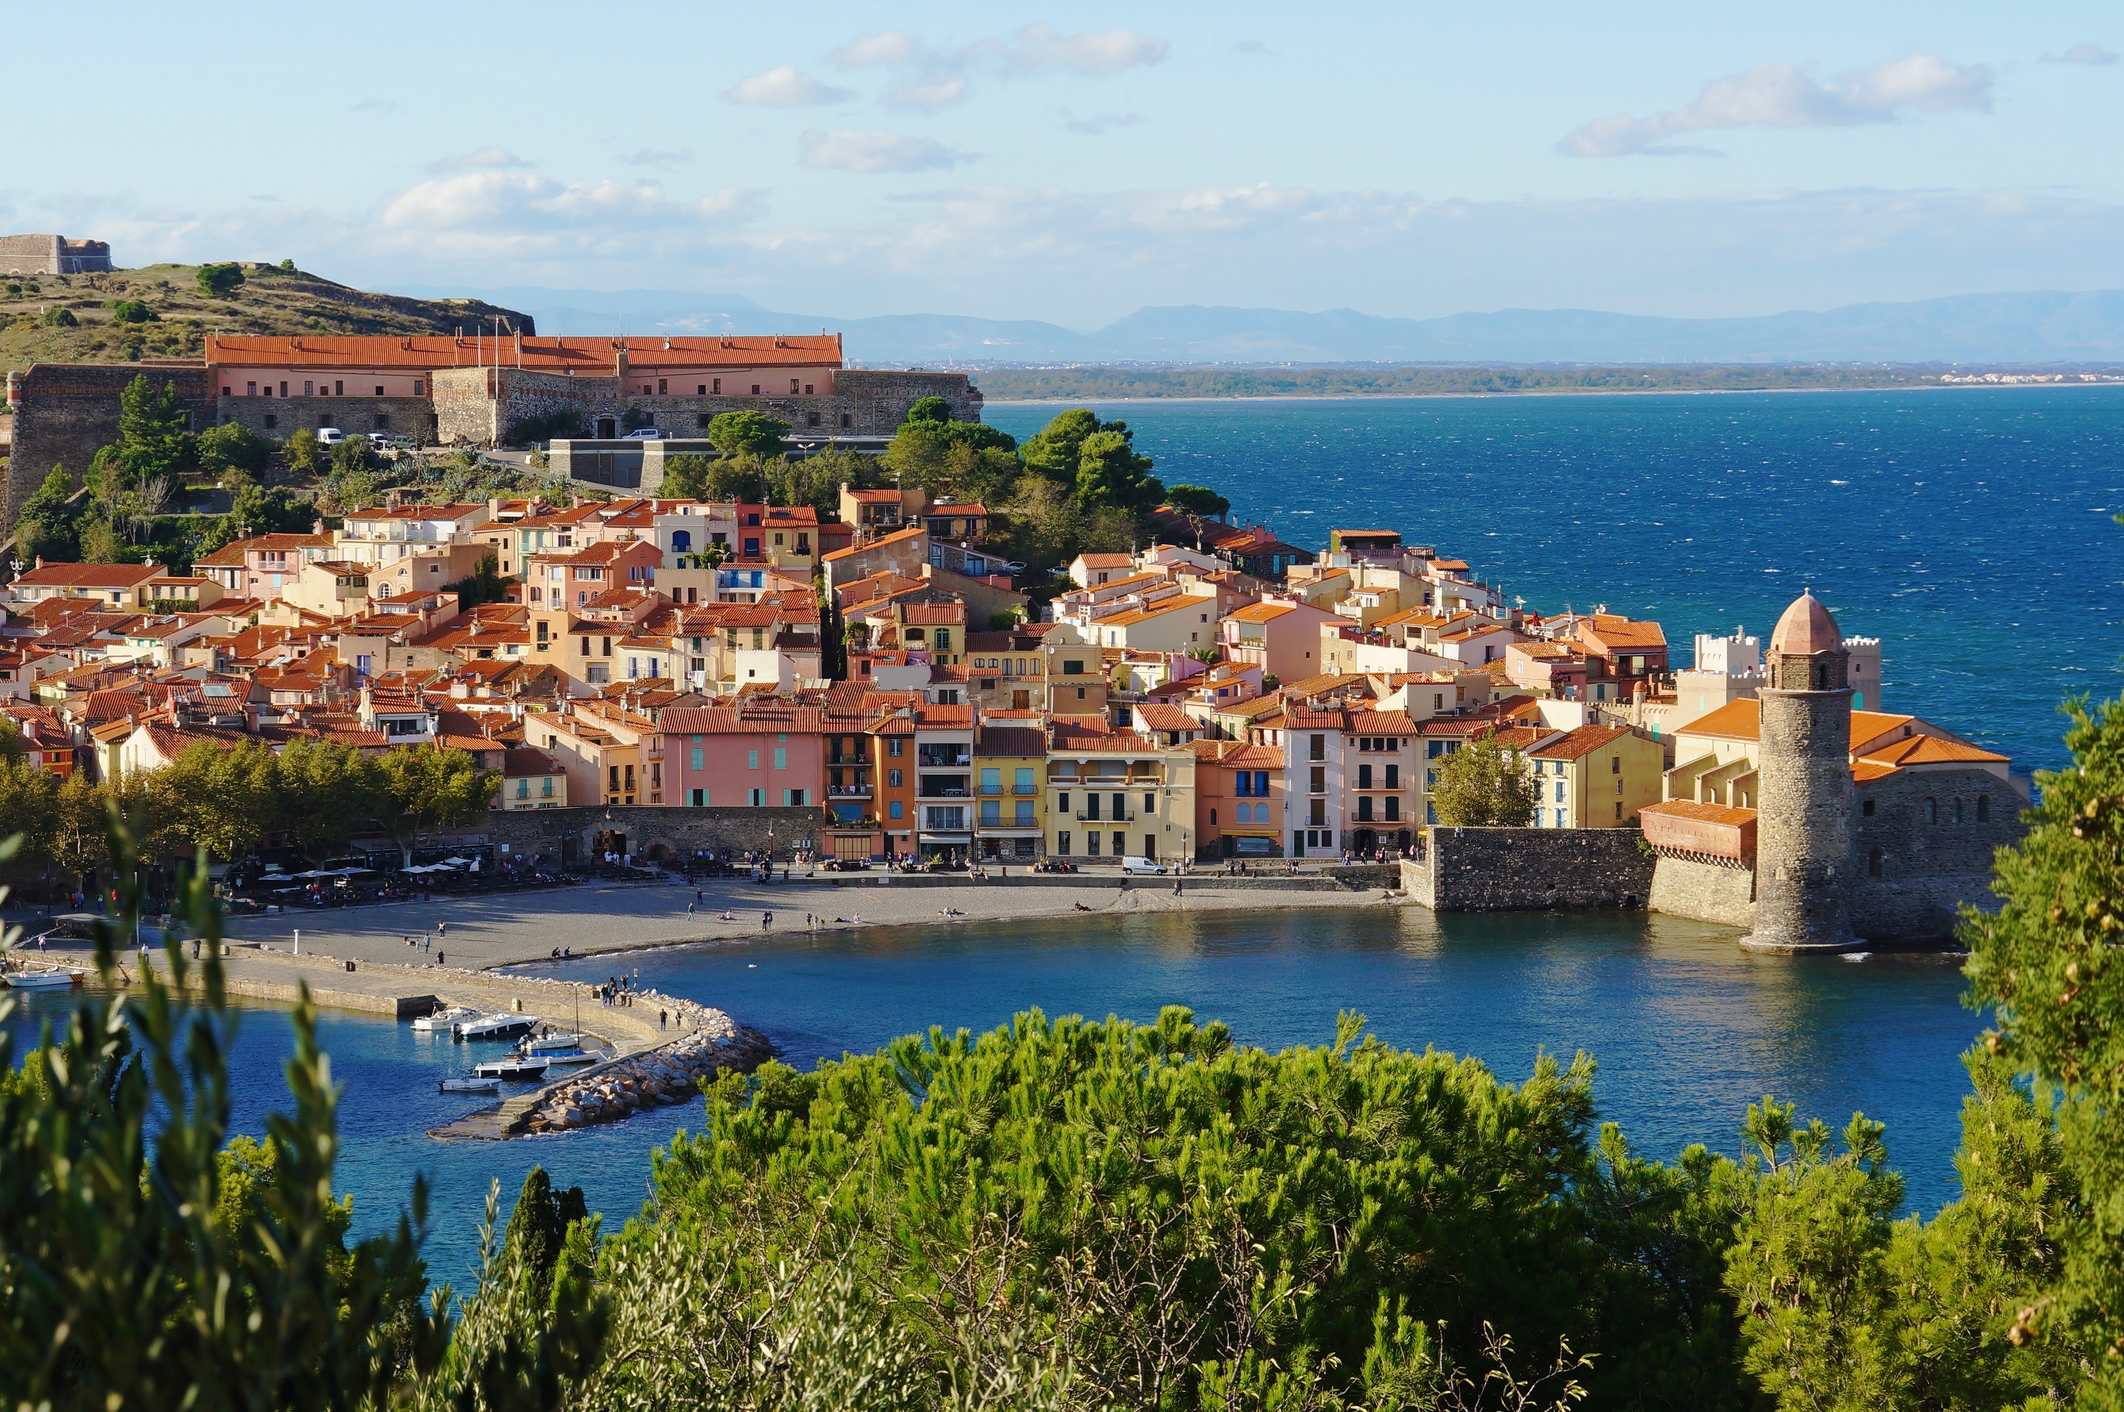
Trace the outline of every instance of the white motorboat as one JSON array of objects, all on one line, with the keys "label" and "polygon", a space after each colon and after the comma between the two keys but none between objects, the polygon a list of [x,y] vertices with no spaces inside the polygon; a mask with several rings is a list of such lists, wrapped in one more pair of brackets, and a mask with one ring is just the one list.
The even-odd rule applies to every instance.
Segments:
[{"label": "white motorboat", "polygon": [[575,1049],[571,1050],[543,1052],[533,1057],[558,1066],[576,1066],[597,1062],[605,1057],[602,1053]]},{"label": "white motorboat", "polygon": [[440,1007],[432,1014],[414,1019],[411,1026],[415,1031],[448,1033],[458,1024],[479,1018],[478,1012],[472,1008],[461,1006]]},{"label": "white motorboat", "polygon": [[447,1077],[440,1081],[439,1089],[443,1092],[499,1093],[501,1086],[500,1077]]},{"label": "white motorboat", "polygon": [[556,1053],[580,1049],[584,1036],[578,1033],[562,1033],[554,1032],[528,1038],[519,1046],[522,1051],[529,1054]]},{"label": "white motorboat", "polygon": [[0,980],[11,988],[25,990],[53,990],[70,988],[83,982],[86,973],[78,970],[64,969],[31,970],[25,966],[17,966],[0,973]]},{"label": "white motorboat", "polygon": [[500,1012],[460,1022],[453,1027],[453,1036],[460,1041],[514,1039],[532,1032],[540,1022],[537,1016]]},{"label": "white motorboat", "polygon": [[483,1078],[528,1080],[540,1078],[549,1066],[545,1058],[531,1059],[512,1055],[502,1058],[477,1064],[474,1071],[476,1075]]}]

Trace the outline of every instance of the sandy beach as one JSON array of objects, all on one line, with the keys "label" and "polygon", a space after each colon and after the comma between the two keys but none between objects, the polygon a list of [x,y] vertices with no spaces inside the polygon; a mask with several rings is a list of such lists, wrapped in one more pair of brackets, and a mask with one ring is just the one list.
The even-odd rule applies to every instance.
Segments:
[{"label": "sandy beach", "polygon": [[549,959],[559,947],[578,956],[701,942],[740,942],[764,933],[938,923],[970,924],[1070,915],[1391,905],[1381,889],[1355,890],[1318,883],[1324,891],[1191,874],[1176,897],[1170,879],[1138,878],[1123,888],[1119,876],[953,882],[862,874],[843,886],[797,874],[787,883],[724,879],[703,882],[697,903],[695,887],[678,883],[587,884],[563,889],[344,909],[305,910],[230,921],[229,941],[266,943],[278,951],[293,947],[298,928],[304,954],[367,963],[420,966],[447,959],[448,967],[474,970]]}]

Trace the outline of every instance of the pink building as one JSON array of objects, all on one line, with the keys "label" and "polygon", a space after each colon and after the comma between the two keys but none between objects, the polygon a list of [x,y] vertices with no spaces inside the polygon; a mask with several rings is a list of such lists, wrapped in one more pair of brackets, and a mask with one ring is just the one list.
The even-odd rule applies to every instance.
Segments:
[{"label": "pink building", "polygon": [[1265,599],[1224,617],[1217,628],[1226,660],[1259,667],[1282,682],[1301,680],[1321,673],[1321,625],[1338,621],[1336,614],[1294,601]]},{"label": "pink building", "polygon": [[765,695],[743,698],[737,706],[702,708],[666,708],[658,723],[663,738],[668,802],[689,807],[821,807],[824,797],[826,718],[821,708]]}]

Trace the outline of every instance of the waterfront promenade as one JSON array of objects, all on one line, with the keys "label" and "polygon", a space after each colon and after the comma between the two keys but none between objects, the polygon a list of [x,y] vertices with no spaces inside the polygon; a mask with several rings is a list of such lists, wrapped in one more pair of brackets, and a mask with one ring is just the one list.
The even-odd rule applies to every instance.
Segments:
[{"label": "waterfront promenade", "polygon": [[[695,887],[674,882],[584,884],[569,888],[343,909],[305,909],[229,921],[229,940],[289,948],[299,927],[304,952],[367,964],[424,965],[441,953],[451,968],[481,969],[548,960],[557,947],[582,956],[697,943],[741,944],[767,934],[956,922],[977,923],[1051,917],[1384,905],[1381,890],[1353,891],[1305,874],[1315,891],[1287,885],[1288,879],[1242,882],[1204,873],[1188,876],[1181,896],[1172,895],[1172,878],[1140,877],[1123,889],[1119,875],[1035,876],[985,881],[932,879],[857,873],[837,887],[832,873],[808,880],[798,871],[789,883],[725,879],[704,881],[697,905]],[[444,922],[448,928],[424,949],[408,948],[402,938],[432,936]]]}]

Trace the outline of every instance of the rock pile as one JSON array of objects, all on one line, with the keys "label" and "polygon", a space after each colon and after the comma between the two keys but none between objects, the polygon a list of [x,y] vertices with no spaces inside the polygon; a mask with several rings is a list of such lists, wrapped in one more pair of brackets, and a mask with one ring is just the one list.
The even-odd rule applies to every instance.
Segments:
[{"label": "rock pile", "polygon": [[687,1102],[700,1097],[700,1080],[728,1067],[748,1071],[772,1056],[772,1047],[764,1037],[736,1025],[725,1013],[647,990],[636,995],[635,1006],[669,1010],[684,1023],[683,1036],[665,1045],[605,1064],[543,1089],[514,1125],[517,1131],[535,1133],[569,1130],[624,1118],[636,1112]]}]

